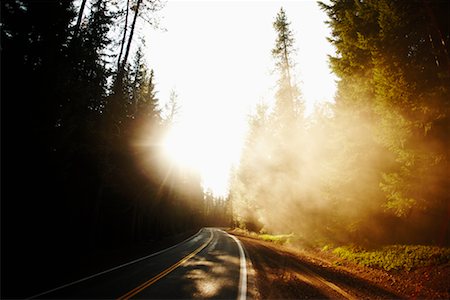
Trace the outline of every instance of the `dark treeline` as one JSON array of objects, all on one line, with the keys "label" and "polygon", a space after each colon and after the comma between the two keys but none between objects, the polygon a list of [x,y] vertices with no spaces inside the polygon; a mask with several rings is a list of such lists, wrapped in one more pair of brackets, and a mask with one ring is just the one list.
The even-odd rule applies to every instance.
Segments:
[{"label": "dark treeline", "polygon": [[261,105],[250,119],[250,130],[243,152],[240,165],[233,178],[232,196],[240,225],[251,229],[275,232],[293,232],[302,243],[316,245],[326,243],[346,244],[355,243],[370,246],[395,243],[419,243],[450,245],[450,175],[449,156],[450,110],[450,28],[449,23],[450,7],[448,1],[425,1],[387,0],[372,1],[352,0],[335,0],[320,6],[328,15],[332,35],[329,39],[338,52],[330,58],[331,68],[338,77],[335,104],[318,107],[312,116],[304,118],[301,93],[292,78],[295,49],[293,36],[285,12],[281,9],[274,23],[277,39],[272,53],[279,78],[273,106]]},{"label": "dark treeline", "polygon": [[137,30],[139,22],[152,22],[154,13],[163,7],[158,0],[130,0],[118,2],[103,0],[73,1],[10,1],[1,2],[2,193],[2,297],[25,297],[62,284],[65,277],[70,278],[70,270],[83,260],[84,255],[98,251],[107,251],[145,242],[204,226],[211,218],[205,209],[208,204],[205,200],[199,176],[180,170],[162,157],[160,141],[173,120],[173,114],[163,119],[155,86],[155,74],[145,64]]}]

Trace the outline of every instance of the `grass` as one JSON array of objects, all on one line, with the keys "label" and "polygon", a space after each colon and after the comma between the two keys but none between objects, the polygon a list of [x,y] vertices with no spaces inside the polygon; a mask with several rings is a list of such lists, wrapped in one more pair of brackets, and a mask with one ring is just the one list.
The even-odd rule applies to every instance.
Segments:
[{"label": "grass", "polygon": [[276,244],[283,245],[290,243],[293,239],[294,238],[294,234],[293,233],[289,234],[276,234],[262,233],[258,233],[239,228],[235,228],[230,232],[232,232],[252,237],[261,240],[274,243]]},{"label": "grass", "polygon": [[284,234],[275,235],[269,234],[257,234],[257,237],[262,240],[279,244],[283,245],[289,243],[291,238],[293,237],[293,234],[288,234],[290,235]]},{"label": "grass", "polygon": [[342,258],[365,266],[379,268],[383,269],[387,271],[394,270],[404,270],[409,271],[419,267],[434,266],[449,263],[450,261],[450,248],[444,248],[431,246],[411,245],[394,245],[392,246],[387,246],[377,250],[369,251],[359,247],[349,246],[335,248],[332,252],[336,255]]}]

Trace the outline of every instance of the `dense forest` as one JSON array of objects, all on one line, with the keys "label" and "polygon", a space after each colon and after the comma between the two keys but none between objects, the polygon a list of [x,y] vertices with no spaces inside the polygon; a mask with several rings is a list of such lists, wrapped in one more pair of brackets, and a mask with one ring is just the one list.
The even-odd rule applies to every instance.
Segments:
[{"label": "dense forest", "polygon": [[326,243],[344,244],[353,243],[370,246],[394,243],[419,243],[449,245],[450,203],[449,143],[450,75],[449,45],[450,41],[449,1],[345,1],[333,0],[328,4],[320,3],[321,7],[328,15],[332,36],[328,39],[336,47],[336,55],[330,57],[331,68],[338,77],[338,88],[334,104],[326,104],[316,108],[314,115],[304,118],[304,104],[299,86],[293,79],[295,41],[285,12],[281,9],[273,25],[277,33],[276,44],[272,51],[279,80],[274,105],[260,105],[250,119],[250,130],[243,152],[240,166],[235,173],[231,189],[237,218],[241,226],[253,230],[295,234],[299,242],[314,245]]},{"label": "dense forest", "polygon": [[[54,286],[56,277],[77,266],[88,253],[120,249],[208,226],[239,226],[250,230],[293,234],[300,243],[311,245],[324,243],[372,245],[406,243],[449,245],[450,205],[449,142],[450,118],[450,5],[448,1],[364,0],[333,0],[319,5],[328,16],[332,35],[329,39],[337,53],[329,58],[332,70],[338,77],[335,103],[318,106],[312,115],[305,116],[305,103],[294,72],[296,43],[286,12],[281,8],[273,24],[277,36],[272,53],[278,81],[273,104],[260,104],[249,120],[249,130],[239,165],[233,169],[229,198],[218,198],[202,187],[200,174],[179,167],[166,158],[161,148],[164,136],[177,117],[177,101],[175,93],[166,108],[161,104],[155,82],[158,76],[145,59],[145,42],[139,24],[157,26],[157,12],[165,7],[159,0],[123,0],[36,1],[4,0],[1,4],[1,109],[2,167],[1,233],[2,239],[2,296],[27,297]],[[51,281],[43,273],[54,274]]]},{"label": "dense forest", "polygon": [[[161,146],[161,138],[176,116],[176,107],[168,107],[164,113],[158,99],[154,73],[145,61],[143,54],[144,42],[138,24],[145,22],[156,25],[155,13],[163,7],[163,3],[157,0],[23,1],[1,1],[2,185],[2,295],[13,295],[25,297],[52,287],[41,274],[54,274],[62,280],[67,273],[64,269],[76,267],[85,254],[101,250],[108,251],[198,228],[207,224],[230,225],[229,209],[223,202],[211,196],[204,197],[199,174],[182,170],[163,157]],[[21,282],[25,273],[28,278],[36,277],[24,287]],[[175,106],[177,101],[173,98],[170,105]]]}]

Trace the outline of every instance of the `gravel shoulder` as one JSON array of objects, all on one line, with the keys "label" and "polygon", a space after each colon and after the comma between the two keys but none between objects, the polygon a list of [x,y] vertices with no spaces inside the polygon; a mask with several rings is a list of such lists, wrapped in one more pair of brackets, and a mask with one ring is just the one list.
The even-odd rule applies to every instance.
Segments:
[{"label": "gravel shoulder", "polygon": [[309,250],[307,251],[263,241],[234,233],[241,241],[246,249],[253,266],[258,299],[403,299],[407,298],[426,299],[449,299],[450,277],[450,269],[448,265],[432,268],[424,268],[409,272],[390,272],[357,265],[346,261],[326,252]]}]

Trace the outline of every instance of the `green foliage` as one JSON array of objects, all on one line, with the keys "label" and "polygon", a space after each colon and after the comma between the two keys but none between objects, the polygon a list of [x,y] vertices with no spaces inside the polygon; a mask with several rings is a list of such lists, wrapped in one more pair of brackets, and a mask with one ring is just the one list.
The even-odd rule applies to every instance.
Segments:
[{"label": "green foliage", "polygon": [[[368,140],[367,149],[354,148],[355,156],[363,150],[371,157],[376,158],[378,178],[365,184],[381,189],[385,199],[382,206],[398,216],[407,217],[416,209],[424,211],[440,206],[446,197],[443,187],[449,184],[448,180],[437,179],[437,174],[443,174],[448,167],[449,158],[444,136],[445,128],[449,126],[450,114],[449,107],[450,62],[447,55],[450,35],[447,18],[441,12],[449,10],[449,4],[443,2],[411,1],[347,1],[333,0],[330,5],[321,3],[322,8],[329,14],[332,31],[331,41],[337,49],[337,55],[331,58],[332,69],[339,77],[336,115],[354,118],[360,112],[363,117],[362,122],[368,125],[368,131],[364,139]],[[343,133],[344,137],[353,135],[351,130],[344,128]],[[361,184],[359,179],[355,178],[355,184]],[[358,173],[365,172],[363,166]],[[350,110],[354,116],[347,115]],[[380,149],[379,153],[372,149]]]},{"label": "green foliage", "polygon": [[291,240],[294,236],[294,234],[281,234],[277,235],[267,234],[260,234],[256,236],[258,237],[258,238],[265,241],[271,242],[282,245],[289,244]]},{"label": "green foliage", "polygon": [[395,245],[384,247],[378,250],[367,251],[360,247],[350,246],[345,246],[336,248],[331,252],[342,258],[365,266],[379,268],[383,269],[387,271],[394,270],[405,270],[409,271],[421,267],[434,266],[449,263],[450,261],[450,248],[443,248],[430,246],[412,245]]}]

